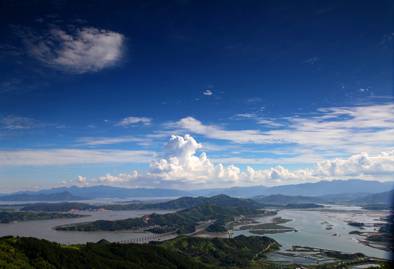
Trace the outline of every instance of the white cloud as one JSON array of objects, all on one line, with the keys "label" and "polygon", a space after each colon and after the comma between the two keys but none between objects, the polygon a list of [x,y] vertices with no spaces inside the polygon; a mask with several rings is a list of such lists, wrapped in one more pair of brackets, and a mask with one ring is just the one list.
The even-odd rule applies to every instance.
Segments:
[{"label": "white cloud", "polygon": [[0,124],[1,124],[7,129],[29,129],[34,128],[45,127],[46,125],[34,119],[25,117],[12,116],[9,116],[5,117],[0,117]]},{"label": "white cloud", "polygon": [[169,181],[177,181],[193,183],[222,182],[237,182],[240,169],[232,165],[225,168],[220,164],[215,167],[207,158],[206,154],[204,152],[198,157],[194,155],[197,149],[201,148],[203,146],[196,142],[193,137],[187,135],[183,138],[179,136],[172,136],[169,142],[163,146],[163,155],[152,161],[150,165],[150,172],[146,175],[151,178],[158,178]]},{"label": "white cloud", "polygon": [[90,181],[90,182],[109,183],[124,183],[129,182],[136,179],[138,176],[138,175],[137,171],[134,171],[132,175],[125,174],[121,174],[121,173],[117,176],[112,176],[109,174],[104,175],[106,176],[96,178],[91,180]]},{"label": "white cloud", "polygon": [[119,122],[113,125],[118,126],[128,127],[131,126],[136,126],[134,125],[138,123],[142,123],[145,125],[149,125],[152,119],[151,118],[143,117],[127,117],[125,118]]},{"label": "white cloud", "polygon": [[347,159],[324,160],[315,163],[315,170],[311,169],[300,169],[295,171],[291,171],[281,166],[264,170],[255,170],[248,166],[245,172],[241,173],[240,168],[233,165],[225,167],[220,163],[214,166],[204,152],[199,156],[195,156],[196,150],[202,148],[201,144],[196,142],[194,138],[189,135],[184,135],[186,137],[172,136],[169,141],[163,146],[163,156],[158,156],[150,163],[150,170],[145,177],[150,178],[158,178],[165,181],[171,181],[206,184],[227,183],[276,185],[281,184],[308,182],[318,181],[322,179],[331,180],[337,177],[347,178],[356,176],[381,175],[391,175],[394,171],[394,151],[384,152],[377,156],[371,157],[365,153],[357,154]]},{"label": "white cloud", "polygon": [[144,144],[148,143],[152,141],[151,139],[142,138],[138,138],[130,136],[126,136],[124,137],[113,137],[115,138],[102,137],[96,138],[98,137],[84,137],[77,140],[77,142],[81,143],[85,145],[93,146],[104,145],[121,143],[136,142],[139,144]]},{"label": "white cloud", "polygon": [[151,160],[152,152],[150,151],[138,151],[116,150],[92,150],[70,149],[31,150],[4,150],[0,151],[0,166],[53,166],[78,165],[108,163],[147,163]]},{"label": "white cloud", "polygon": [[210,90],[205,90],[207,91],[203,92],[203,94],[209,96],[213,94]]},{"label": "white cloud", "polygon": [[[297,144],[300,150],[306,149],[322,151],[331,151],[334,149],[343,150],[348,153],[354,154],[365,151],[371,154],[377,154],[391,147],[394,135],[394,104],[389,104],[385,105],[378,105],[351,107],[345,107],[323,108],[317,110],[312,116],[306,117],[300,117],[296,116],[279,119],[279,123],[271,119],[265,120],[259,119],[260,123],[268,125],[273,128],[278,127],[283,127],[267,131],[253,130],[226,130],[221,127],[213,125],[204,125],[199,121],[192,117],[186,117],[177,122],[173,123],[167,124],[168,127],[174,127],[183,129],[189,132],[200,134],[213,139],[227,140],[237,143],[250,143],[263,144],[280,143]],[[253,118],[252,114],[240,114],[244,117]]]},{"label": "white cloud", "polygon": [[369,175],[390,174],[394,173],[394,150],[389,152],[384,152],[377,156],[371,157],[366,153],[364,151],[363,153],[351,156],[349,159],[345,160],[338,158],[331,160],[327,160],[320,162],[316,163],[315,167],[316,167],[314,175],[319,176],[329,177],[336,176],[352,176]]},{"label": "white cloud", "polygon": [[77,182],[82,183],[86,182],[86,177],[78,176]]},{"label": "white cloud", "polygon": [[252,113],[246,113],[242,114],[237,114],[236,117],[243,118],[256,118],[257,116],[256,114]]},{"label": "white cloud", "polygon": [[13,26],[15,34],[21,38],[27,53],[30,57],[34,58],[51,67],[61,70],[65,72],[81,74],[89,72],[97,72],[104,68],[113,66],[118,64],[123,54],[123,50],[125,38],[122,34],[111,31],[99,29],[92,27],[84,27],[80,28],[73,26],[68,28],[74,30],[66,32],[54,24],[50,24],[49,30],[39,32],[27,27],[23,27]]},{"label": "white cloud", "polygon": [[198,134],[202,134],[210,138],[228,140],[238,143],[279,143],[284,141],[275,141],[270,137],[257,130],[249,130],[231,131],[227,131],[217,126],[213,125],[210,126],[204,125],[199,121],[191,117],[186,117],[175,123],[168,124],[169,127],[173,127],[173,126],[187,130]]},{"label": "white cloud", "polygon": [[272,183],[277,184],[281,184],[285,180],[299,180],[312,179],[313,170],[305,169],[307,170],[302,170],[302,169],[292,172],[287,169],[283,168],[282,166],[278,166],[275,168],[264,170],[255,171],[254,169],[248,166],[246,172],[244,172],[240,175],[241,179],[246,182],[257,183],[257,182],[262,183],[266,183],[266,185],[272,185]]},{"label": "white cloud", "polygon": [[[256,170],[249,166],[243,171],[234,165],[225,166],[220,163],[215,166],[208,158],[205,152],[196,157],[196,151],[202,148],[202,145],[189,135],[182,137],[173,135],[164,145],[161,156],[154,155],[152,161],[151,152],[146,152],[91,150],[63,150],[19,152],[22,154],[6,154],[0,151],[0,164],[5,165],[61,165],[111,162],[132,163],[140,162],[145,164],[150,159],[149,171],[145,174],[138,174],[136,170],[131,174],[121,173],[116,176],[109,174],[89,180],[79,175],[76,181],[80,186],[101,184],[114,185],[147,187],[153,184],[169,187],[180,186],[188,184],[210,187],[222,185],[231,186],[236,185],[240,186],[261,185],[270,186],[288,184],[294,184],[306,182],[315,182],[323,180],[358,178],[365,179],[381,179],[386,180],[391,177],[394,171],[394,150],[385,152],[375,156],[370,156],[366,153],[357,154],[347,158],[338,158],[330,160],[325,159],[315,162],[315,169],[302,169],[291,171],[280,165],[269,169],[261,170]],[[255,162],[249,160],[248,163],[267,164],[266,160],[253,159]]]}]

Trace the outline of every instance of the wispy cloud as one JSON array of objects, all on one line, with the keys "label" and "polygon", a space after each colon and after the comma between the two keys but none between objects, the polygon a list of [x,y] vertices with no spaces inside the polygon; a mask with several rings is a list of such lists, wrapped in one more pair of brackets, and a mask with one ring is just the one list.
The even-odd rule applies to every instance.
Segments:
[{"label": "wispy cloud", "polygon": [[129,127],[133,127],[137,125],[135,124],[141,123],[145,125],[149,125],[150,124],[152,119],[151,118],[143,117],[127,117],[115,124],[113,125],[116,126]]},{"label": "wispy cloud", "polygon": [[175,127],[187,130],[194,133],[201,134],[214,139],[229,140],[238,143],[268,143],[281,142],[279,141],[272,141],[272,138],[268,136],[257,130],[249,130],[231,131],[223,130],[221,127],[213,125],[204,125],[199,121],[191,117],[186,117],[177,122],[167,124],[168,127]]},{"label": "wispy cloud", "polygon": [[99,71],[104,68],[113,66],[118,64],[123,54],[125,37],[122,34],[111,31],[90,27],[83,27],[79,28],[70,24],[67,31],[54,24],[49,24],[49,29],[40,31],[28,27],[18,26],[12,26],[15,34],[22,40],[26,53],[31,57],[50,67],[66,72],[80,74]]},{"label": "wispy cloud", "polygon": [[[391,147],[394,135],[394,104],[387,104],[385,105],[378,105],[351,107],[345,107],[323,108],[317,110],[313,115],[300,117],[296,116],[292,117],[280,118],[281,123],[276,125],[274,120],[269,119],[259,123],[269,124],[272,129],[267,131],[255,130],[225,130],[224,128],[214,125],[206,125],[192,117],[186,117],[177,122],[167,124],[168,127],[174,127],[183,129],[189,132],[200,134],[213,139],[227,140],[236,143],[251,143],[264,144],[281,143],[296,144],[303,149],[309,149],[323,151],[331,151],[333,148],[353,154],[365,151],[366,152],[377,153],[386,150]],[[253,114],[243,114],[249,118],[253,117]]]},{"label": "wispy cloud", "polygon": [[114,150],[92,150],[70,149],[60,149],[40,150],[26,149],[24,150],[4,150],[0,151],[0,166],[55,166],[78,165],[110,163],[149,163],[154,152],[139,150],[141,151]]},{"label": "wispy cloud", "polygon": [[41,122],[31,118],[14,116],[8,116],[6,117],[0,117],[0,125],[1,125],[6,129],[27,129],[43,127],[48,126],[48,124],[41,123]]},{"label": "wispy cloud", "polygon": [[94,146],[103,145],[115,144],[122,143],[137,142],[139,145],[140,143],[145,144],[151,142],[152,140],[148,138],[138,138],[130,136],[125,136],[127,137],[112,137],[114,138],[106,137],[98,137],[100,138],[94,137],[84,137],[77,140],[77,142],[78,142],[84,145]]},{"label": "wispy cloud", "polygon": [[209,96],[213,94],[210,90],[205,90],[207,91],[203,92],[204,95]]}]

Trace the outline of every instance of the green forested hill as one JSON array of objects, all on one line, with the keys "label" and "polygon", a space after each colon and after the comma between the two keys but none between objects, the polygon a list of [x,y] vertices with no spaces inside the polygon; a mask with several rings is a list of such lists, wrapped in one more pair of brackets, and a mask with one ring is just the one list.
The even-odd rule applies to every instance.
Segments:
[{"label": "green forested hill", "polygon": [[84,203],[81,203],[73,202],[71,203],[60,203],[52,204],[44,203],[29,205],[24,207],[19,210],[22,211],[35,211],[40,212],[38,211],[53,212],[65,212],[69,211],[73,209],[80,210],[95,210],[99,208],[99,207]]},{"label": "green forested hill", "polygon": [[72,246],[65,246],[44,240],[40,240],[35,238],[16,238],[9,236],[0,238],[0,268],[15,269],[23,268],[28,269],[32,268],[43,269],[68,269],[70,268],[91,269],[137,268],[165,269],[190,268],[207,268],[203,265],[180,256],[160,247],[149,245],[125,244],[107,244],[87,243],[86,245]]},{"label": "green forested hill", "polygon": [[[137,204],[129,204],[123,205],[115,204],[105,205],[100,207],[109,210],[117,211],[124,210],[132,210],[161,209],[166,210],[188,208],[200,205],[206,203],[212,203],[221,206],[230,206],[235,207],[242,206],[256,209],[263,208],[263,205],[250,199],[233,198],[223,194],[211,197],[183,197],[170,201],[162,203],[150,204],[141,203]],[[21,209],[23,211],[36,211],[59,212],[68,211],[72,209],[84,210],[93,209],[98,209],[99,207],[81,203],[62,203],[58,204],[40,204],[27,206]]]},{"label": "green forested hill", "polygon": [[194,198],[192,197],[184,197],[171,201],[163,203],[157,204],[154,206],[160,206],[157,208],[164,209],[173,209],[188,208],[196,206],[201,204],[210,203],[225,207],[235,207],[242,206],[257,209],[264,207],[259,203],[250,199],[235,198],[222,194],[211,197],[204,197],[202,196]]},{"label": "green forested hill", "polygon": [[252,236],[248,237],[241,235],[232,239],[218,238],[211,239],[207,238],[189,237],[179,237],[173,240],[167,241],[159,245],[160,246],[174,253],[187,257],[191,260],[200,262],[209,266],[216,268],[225,267],[246,268],[250,266],[252,260],[257,260],[265,255],[264,254],[274,250],[278,250],[280,246],[276,241],[268,237]]},{"label": "green forested hill", "polygon": [[389,191],[380,193],[372,194],[362,197],[352,200],[353,203],[370,203],[368,204],[376,203],[380,203],[389,204],[392,202],[394,195],[394,190]]},{"label": "green forested hill", "polygon": [[72,218],[76,218],[85,217],[82,215],[67,214],[51,213],[46,213],[40,212],[42,213],[21,212],[7,212],[1,211],[0,214],[0,223],[9,223],[15,221],[27,221],[38,220],[57,219]]},{"label": "green forested hill", "polygon": [[[154,213],[148,216],[150,219],[145,223],[142,218],[132,218],[124,220],[108,221],[101,220],[86,224],[72,225],[74,226],[57,227],[56,230],[85,231],[96,231],[105,230],[109,231],[131,229],[135,229],[157,225],[162,227],[166,226],[174,229],[179,228],[181,233],[189,233],[194,231],[194,226],[197,222],[215,219],[222,223],[234,220],[234,217],[242,215],[249,215],[262,213],[262,211],[245,207],[222,207],[211,203],[207,203],[177,212],[161,215]],[[184,230],[182,229],[186,227],[190,227]],[[155,230],[154,232],[159,232]]]}]

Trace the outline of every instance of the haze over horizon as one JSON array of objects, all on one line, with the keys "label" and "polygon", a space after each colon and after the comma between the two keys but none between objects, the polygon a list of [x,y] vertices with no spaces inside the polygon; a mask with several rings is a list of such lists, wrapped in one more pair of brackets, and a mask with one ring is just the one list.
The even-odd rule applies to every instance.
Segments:
[{"label": "haze over horizon", "polygon": [[0,0],[0,58],[0,193],[60,187],[105,185],[132,188],[136,187],[191,189],[257,185],[272,186],[340,179],[355,179],[393,181],[394,165],[393,43],[394,35],[393,3],[386,1],[305,1],[297,3],[290,1],[114,1],[59,1],[41,2]]}]

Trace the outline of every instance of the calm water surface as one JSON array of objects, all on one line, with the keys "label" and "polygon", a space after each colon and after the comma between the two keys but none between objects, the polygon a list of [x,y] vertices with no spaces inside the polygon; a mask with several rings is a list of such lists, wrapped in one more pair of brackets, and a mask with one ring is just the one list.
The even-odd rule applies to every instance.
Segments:
[{"label": "calm water surface", "polygon": [[153,213],[164,214],[173,212],[175,211],[163,210],[141,210],[139,211],[123,211],[101,212],[82,212],[81,215],[91,215],[90,217],[73,219],[44,220],[23,222],[8,224],[0,224],[0,236],[12,235],[16,236],[31,237],[53,241],[63,244],[83,244],[87,242],[96,242],[102,239],[105,239],[111,242],[143,237],[151,235],[153,233],[146,232],[142,233],[120,232],[106,232],[102,231],[98,232],[83,232],[61,231],[51,229],[56,226],[74,223],[89,222],[97,220],[115,220],[139,217]]},{"label": "calm water surface", "polygon": [[[292,227],[298,230],[298,232],[292,232],[266,235],[274,239],[283,246],[280,250],[284,251],[294,245],[306,246],[325,249],[336,250],[351,253],[360,252],[368,256],[380,258],[389,258],[389,252],[384,251],[359,244],[357,238],[363,238],[357,235],[349,235],[350,231],[358,230],[358,228],[347,225],[346,221],[354,221],[367,223],[371,224],[381,222],[379,218],[388,215],[388,211],[371,211],[363,210],[359,207],[332,206],[322,211],[308,210],[280,210],[276,216],[261,218],[257,220],[265,224],[275,217],[279,216],[285,219],[293,219],[292,221],[281,225]],[[249,236],[254,235],[246,231],[234,230],[234,236],[242,234]],[[367,227],[364,231],[373,231],[374,227]],[[332,230],[326,230],[327,225],[332,225]],[[336,234],[339,236],[332,236]]]},{"label": "calm water surface", "polygon": [[[358,242],[357,238],[363,238],[357,235],[349,235],[349,231],[358,230],[358,228],[347,225],[346,221],[354,221],[367,223],[371,224],[381,222],[379,218],[388,215],[389,211],[371,211],[363,210],[359,207],[334,206],[330,206],[322,210],[280,210],[276,216],[261,218],[257,221],[264,223],[270,222],[273,218],[279,216],[286,219],[293,219],[292,221],[281,225],[292,227],[299,231],[279,234],[269,234],[268,236],[276,240],[283,246],[281,250],[284,251],[294,245],[300,245],[326,249],[337,250],[350,253],[361,252],[368,256],[380,258],[389,258],[388,252],[362,245]],[[138,217],[155,212],[159,214],[171,213],[175,211],[163,210],[142,210],[138,211],[85,212],[79,214],[88,214],[92,216],[85,218],[34,221],[6,224],[0,224],[0,236],[12,235],[17,236],[34,237],[64,244],[73,244],[91,242],[96,242],[103,239],[113,242],[129,239],[143,237],[150,235],[152,233],[110,232],[82,232],[58,231],[51,229],[55,226],[75,223],[88,222],[99,220],[114,220]],[[234,230],[234,236],[242,234],[249,236],[254,234],[249,233],[247,230],[243,231]],[[374,227],[367,227],[364,231],[373,231]],[[333,230],[326,230],[329,224]],[[204,237],[210,237],[210,235],[204,235]],[[336,234],[339,236],[332,236]]]}]

